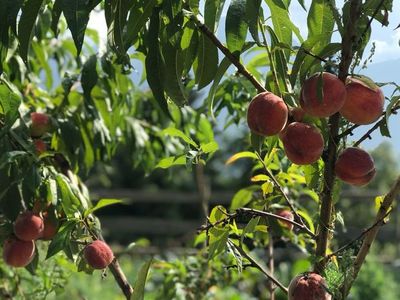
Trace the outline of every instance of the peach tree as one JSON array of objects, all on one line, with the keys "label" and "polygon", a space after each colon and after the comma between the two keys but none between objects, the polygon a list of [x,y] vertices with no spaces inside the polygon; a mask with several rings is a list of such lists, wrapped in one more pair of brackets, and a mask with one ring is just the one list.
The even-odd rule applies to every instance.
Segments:
[{"label": "peach tree", "polygon": [[[226,128],[245,128],[246,136],[237,153],[231,153],[226,165],[250,158],[253,167],[249,186],[237,191],[229,207],[215,206],[208,215],[208,205],[204,202],[205,223],[200,229],[195,244],[210,263],[230,262],[240,273],[255,268],[266,277],[270,300],[288,293],[288,299],[346,299],[380,227],[388,220],[394,200],[400,191],[400,179],[395,179],[391,190],[375,200],[378,207],[375,220],[352,241],[344,245],[335,243],[335,227],[341,218],[336,209],[343,183],[358,186],[366,186],[374,176],[386,176],[376,172],[373,159],[361,146],[378,129],[383,136],[390,136],[388,122],[400,107],[397,83],[378,83],[363,75],[361,67],[369,62],[372,26],[377,23],[387,27],[392,7],[392,0],[350,0],[340,4],[333,0],[294,1],[286,0],[183,0],[90,0],[86,1],[46,0],[0,0],[2,9],[0,13],[0,148],[0,234],[4,264],[0,270],[7,283],[0,287],[2,295],[18,295],[18,267],[25,267],[32,275],[42,273],[42,260],[55,261],[55,268],[64,263],[59,253],[75,264],[76,270],[92,273],[94,269],[109,269],[127,299],[143,299],[145,280],[152,261],[144,263],[134,284],[125,275],[112,251],[104,241],[95,211],[121,201],[114,199],[103,199],[93,204],[85,182],[96,163],[109,161],[122,146],[130,149],[132,165],[149,172],[156,168],[167,169],[184,165],[189,169],[201,170],[219,149],[218,138]],[[281,281],[274,270],[274,242],[277,236],[308,254],[309,264],[290,283]],[[302,7],[307,24],[307,37],[303,35],[288,13],[294,5]],[[107,25],[107,45],[96,31],[87,27],[91,15]],[[258,249],[268,254],[266,263],[262,263],[253,255]],[[41,278],[58,285],[65,279],[57,275]],[[355,128],[365,130],[355,141],[352,137]],[[383,95],[382,86],[393,88],[390,94]],[[226,34],[216,34],[223,25]],[[53,288],[43,288],[41,297]]]}]

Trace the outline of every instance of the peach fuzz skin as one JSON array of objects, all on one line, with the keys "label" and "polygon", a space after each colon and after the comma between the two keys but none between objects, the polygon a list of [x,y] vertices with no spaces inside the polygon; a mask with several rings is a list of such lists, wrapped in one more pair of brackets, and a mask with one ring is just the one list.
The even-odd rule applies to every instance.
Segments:
[{"label": "peach fuzz skin", "polygon": [[255,96],[250,103],[248,109],[247,115],[247,119],[248,125],[251,131],[259,135],[266,136],[270,136],[278,134],[285,126],[288,118],[288,109],[286,105],[282,99],[272,93],[268,92],[264,92]]},{"label": "peach fuzz skin", "polygon": [[374,177],[376,172],[373,159],[368,152],[356,147],[347,148],[339,155],[335,165],[335,173],[338,178],[347,183],[353,185],[358,186],[362,186],[368,184]]},{"label": "peach fuzz skin", "polygon": [[306,113],[315,117],[328,117],[336,113],[341,109],[345,102],[346,96],[346,90],[344,84],[336,75],[324,72],[322,76],[322,99],[318,92],[319,82],[321,79],[320,73],[317,73],[305,80],[302,87],[300,97],[300,104]]},{"label": "peach fuzz skin", "polygon": [[33,241],[23,241],[16,238],[10,238],[5,240],[3,246],[3,258],[5,263],[10,266],[17,267],[24,267],[28,265],[33,259],[35,252],[35,245]]},{"label": "peach fuzz skin", "polygon": [[[284,209],[277,211],[277,215],[278,215],[292,221],[294,220],[294,216],[292,212],[288,210],[282,210]],[[278,219],[278,223],[289,230],[292,230],[294,226],[292,223]]]},{"label": "peach fuzz skin", "polygon": [[43,220],[40,216],[30,211],[27,211],[20,213],[14,223],[14,232],[17,237],[22,240],[27,241],[35,240],[41,237],[44,229],[44,225]]},{"label": "peach fuzz skin", "polygon": [[321,157],[324,147],[324,141],[322,136],[318,129],[314,126],[303,123],[297,122],[293,122],[286,127],[285,130],[280,133],[280,138],[283,144],[285,153],[289,160],[296,164],[300,165],[304,165],[311,164],[315,162]]},{"label": "peach fuzz skin", "polygon": [[348,78],[346,82],[346,89],[347,93],[346,100],[343,107],[341,108],[340,113],[343,117],[354,124],[363,125],[370,124],[376,121],[382,115],[384,107],[384,96],[382,90],[377,86],[373,87],[369,86],[361,80],[356,78]]},{"label": "peach fuzz skin", "polygon": [[331,300],[332,297],[327,291],[326,283],[323,277],[322,278],[319,274],[313,273],[300,274],[291,280],[288,290],[288,300]]},{"label": "peach fuzz skin", "polygon": [[99,240],[94,241],[85,247],[84,252],[84,256],[87,262],[92,268],[97,269],[103,269],[107,267],[113,260],[114,256],[112,251],[110,247],[104,242]]}]

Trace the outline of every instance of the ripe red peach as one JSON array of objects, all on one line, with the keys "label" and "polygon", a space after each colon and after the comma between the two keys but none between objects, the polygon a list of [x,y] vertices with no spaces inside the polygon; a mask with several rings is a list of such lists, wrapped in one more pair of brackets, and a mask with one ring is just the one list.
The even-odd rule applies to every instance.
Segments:
[{"label": "ripe red peach", "polygon": [[36,151],[37,154],[39,155],[45,152],[46,152],[47,148],[47,146],[45,142],[43,140],[39,139],[35,139],[34,142],[35,147]]},{"label": "ripe red peach", "polygon": [[103,269],[107,267],[113,260],[114,259],[114,255],[110,247],[104,242],[99,240],[96,240],[91,243],[85,247],[84,252],[84,256],[87,262],[92,268],[97,269]]},{"label": "ripe red peach", "polygon": [[23,241],[16,238],[10,238],[5,240],[3,246],[3,258],[5,263],[11,266],[16,267],[24,267],[28,265],[33,259],[35,252],[35,245],[34,241]]},{"label": "ripe red peach", "polygon": [[301,107],[295,107],[290,109],[290,114],[293,120],[297,122],[302,122],[304,118],[306,113],[305,112]]},{"label": "ripe red peach", "polygon": [[356,147],[350,147],[341,152],[337,159],[335,166],[335,170],[336,176],[346,183],[357,186],[362,186],[368,184],[373,178],[376,172],[373,159],[368,152]]},{"label": "ripe red peach", "polygon": [[341,109],[345,102],[346,92],[345,86],[341,80],[334,74],[323,72],[321,78],[321,73],[317,73],[305,80],[302,87],[300,97],[300,104],[304,111],[310,115],[316,117],[328,117],[336,113]]},{"label": "ripe red peach", "polygon": [[278,133],[283,129],[286,124],[288,117],[288,109],[284,101],[279,97],[272,93],[268,92],[264,92],[255,96],[250,103],[248,109],[247,115],[247,119],[248,125],[251,131],[259,135],[266,136],[270,136],[274,135]]},{"label": "ripe red peach", "polygon": [[367,79],[350,77],[346,81],[346,89],[347,93],[346,100],[343,107],[341,108],[340,112],[343,117],[354,124],[363,125],[373,123],[382,115],[384,107],[384,96],[382,90],[373,82]]},{"label": "ripe red peach", "polygon": [[286,127],[285,130],[280,133],[280,137],[283,143],[284,149],[287,156],[289,160],[296,164],[301,165],[311,164],[317,161],[321,156],[323,151],[324,145],[324,141],[322,136],[319,130],[314,126],[303,123],[297,122],[293,122]]},{"label": "ripe red peach", "polygon": [[31,116],[31,121],[32,121],[30,129],[31,136],[34,137],[40,137],[44,134],[50,130],[51,126],[50,119],[48,115],[43,113],[32,112],[30,116]]},{"label": "ripe red peach", "polygon": [[[294,216],[292,212],[288,210],[282,209],[277,212],[277,216],[278,215],[292,221],[294,221]],[[281,224],[281,225],[289,230],[292,230],[294,226],[292,223],[278,219],[279,224]]]},{"label": "ripe red peach", "polygon": [[27,241],[35,240],[41,237],[44,229],[44,225],[43,220],[39,215],[35,214],[31,211],[25,211],[18,216],[14,223],[14,233],[20,240]]},{"label": "ripe red peach", "polygon": [[54,237],[58,230],[59,224],[59,222],[57,218],[54,214],[52,214],[47,211],[46,211],[44,212],[43,213],[44,229],[41,236],[41,239],[46,240],[50,240]]},{"label": "ripe red peach", "polygon": [[315,273],[304,273],[306,274],[301,274],[292,279],[289,286],[288,291],[288,300],[331,300],[332,296],[328,293],[325,280],[319,274]]}]

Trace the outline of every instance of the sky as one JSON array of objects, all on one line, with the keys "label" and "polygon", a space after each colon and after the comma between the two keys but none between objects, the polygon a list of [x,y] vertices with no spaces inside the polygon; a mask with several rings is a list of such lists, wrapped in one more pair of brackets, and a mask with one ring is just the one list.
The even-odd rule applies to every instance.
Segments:
[{"label": "sky", "polygon": [[[375,53],[370,64],[366,70],[360,70],[361,74],[369,76],[376,82],[381,82],[396,81],[400,84],[398,73],[400,66],[400,29],[394,30],[400,23],[400,14],[396,13],[400,11],[400,0],[395,0],[393,3],[393,9],[389,16],[389,27],[383,27],[376,21],[372,23],[372,31],[371,40],[375,45]],[[394,147],[397,155],[400,155],[400,132],[399,128],[400,120],[400,114],[393,117],[389,124],[389,128],[392,135],[391,139],[381,137],[378,130],[372,135],[373,139],[363,142],[362,147],[370,150],[374,148],[384,141],[390,142]],[[292,0],[292,4],[290,10],[290,15],[292,20],[299,28],[304,38],[307,34],[307,14],[299,4],[297,0]],[[107,30],[103,12],[92,12],[88,27],[98,30],[102,43],[100,46],[100,52],[105,49]],[[367,131],[370,126],[363,126],[355,132],[354,141]],[[220,21],[221,26],[216,34],[224,41],[224,35],[223,20]],[[138,68],[133,76],[139,79],[141,75],[141,65],[133,65]],[[336,5],[340,8],[343,4],[343,0],[337,0]],[[385,87],[384,92],[386,96],[390,96],[390,90]],[[305,5],[308,9],[312,0],[305,0]],[[226,3],[222,16],[226,15],[228,7]],[[370,48],[366,48],[365,54],[369,53]]]}]

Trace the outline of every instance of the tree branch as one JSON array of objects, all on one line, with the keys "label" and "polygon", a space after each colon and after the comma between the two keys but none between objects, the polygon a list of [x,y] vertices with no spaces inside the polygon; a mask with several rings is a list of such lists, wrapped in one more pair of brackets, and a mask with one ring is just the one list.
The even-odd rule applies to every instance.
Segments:
[{"label": "tree branch", "polygon": [[374,226],[372,226],[365,236],[363,243],[358,253],[353,266],[353,274],[352,278],[350,282],[346,284],[345,292],[345,296],[347,296],[353,283],[356,279],[361,268],[362,264],[363,264],[371,246],[375,239],[378,233],[380,228],[384,223],[385,216],[387,216],[390,211],[391,206],[395,199],[400,193],[400,175],[393,185],[389,192],[384,198],[375,218]]},{"label": "tree branch", "polygon": [[195,22],[201,32],[210,39],[210,40],[237,68],[239,73],[246,77],[260,93],[267,91],[262,85],[246,68],[240,61],[238,57],[233,54],[229,49],[225,47],[210,29],[203,23],[193,14],[189,17]]},{"label": "tree branch", "polygon": [[253,266],[258,269],[270,280],[277,286],[286,294],[288,294],[288,289],[280,282],[267,270],[261,265],[253,258],[241,247],[232,243],[233,246],[239,251],[241,255],[247,259],[252,265]]},{"label": "tree branch", "polygon": [[[329,118],[329,136],[328,147],[324,158],[325,166],[323,180],[324,178],[324,187],[320,197],[321,202],[318,231],[316,242],[316,254],[317,258],[325,258],[330,238],[333,205],[332,192],[335,178],[334,171],[334,167],[337,156],[337,147],[339,140],[337,137],[339,129],[340,114],[337,113]],[[339,66],[339,72],[338,77],[344,84],[352,59],[353,53],[352,48],[356,41],[357,35],[356,31],[357,21],[360,16],[360,10],[361,0],[350,0],[350,17],[342,41],[341,60]],[[315,272],[321,273],[325,266],[325,259],[319,260],[317,259],[314,268]]]}]

